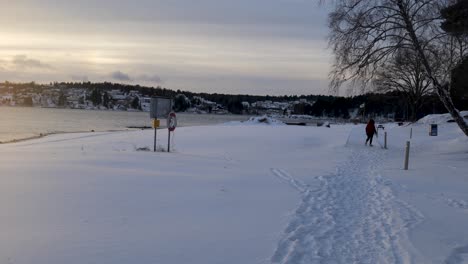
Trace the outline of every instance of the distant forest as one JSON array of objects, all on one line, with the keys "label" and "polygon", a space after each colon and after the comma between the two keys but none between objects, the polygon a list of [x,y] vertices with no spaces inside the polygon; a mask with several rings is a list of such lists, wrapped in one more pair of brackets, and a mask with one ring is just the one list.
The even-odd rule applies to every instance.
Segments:
[{"label": "distant forest", "polygon": [[[183,94],[191,100],[195,95],[223,106],[232,113],[237,114],[245,113],[242,102],[247,102],[252,103],[260,101],[287,102],[294,102],[302,99],[316,103],[310,104],[306,103],[301,107],[294,107],[300,111],[294,111],[293,114],[302,114],[314,116],[323,116],[345,118],[350,118],[350,111],[357,109],[361,109],[361,106],[365,105],[362,111],[365,111],[364,115],[369,116],[393,116],[397,119],[408,119],[410,107],[404,93],[396,91],[385,93],[369,93],[357,96],[347,97],[320,95],[289,95],[281,96],[237,94],[239,95],[212,93],[196,93],[188,91],[175,90],[159,87],[146,87],[138,85],[130,85],[106,82],[102,83],[80,82],[64,82],[60,83],[53,83],[52,86],[64,89],[85,89],[91,94],[95,91],[103,92],[113,90],[119,90],[125,93],[132,91],[137,91],[144,97],[160,96],[174,98],[179,94]],[[429,114],[446,112],[445,108],[436,95],[431,95],[424,98],[424,104],[417,111],[417,117],[419,118]],[[33,83],[4,83],[7,85],[16,88],[32,88],[36,91],[40,92],[46,86]],[[459,99],[454,98],[454,102],[460,110],[464,110],[468,109],[468,98]]]}]

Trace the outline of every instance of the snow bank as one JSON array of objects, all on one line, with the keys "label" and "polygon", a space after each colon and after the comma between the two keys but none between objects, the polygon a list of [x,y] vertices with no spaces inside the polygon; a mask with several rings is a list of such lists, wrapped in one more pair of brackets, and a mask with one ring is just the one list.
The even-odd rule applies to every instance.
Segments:
[{"label": "snow bank", "polygon": [[[322,117],[317,117],[309,115],[294,115],[296,114],[288,115],[276,114],[272,114],[271,117],[276,118],[281,118],[298,119],[304,119],[308,120],[315,119],[325,119]],[[327,119],[329,119],[328,117]]]},{"label": "snow bank", "polygon": [[447,154],[448,153],[454,154],[459,153],[468,153],[468,137],[464,136],[463,136],[443,141],[439,141],[434,143],[434,147],[438,152]]},{"label": "snow bank", "polygon": [[[446,123],[451,120],[453,120],[450,114],[448,113],[446,114],[438,114],[428,115],[424,117],[417,122],[419,124],[442,124]],[[461,114],[463,116],[466,118],[468,117],[468,111],[462,111]]]},{"label": "snow bank", "polygon": [[[435,137],[429,135],[429,125],[398,127],[388,130],[388,137],[389,147],[384,166],[379,169],[382,175],[391,185],[398,202],[405,202],[409,211],[413,211],[418,217],[410,220],[409,238],[419,257],[415,260],[406,263],[468,263],[468,203],[467,182],[468,168],[468,139],[455,123],[447,123],[439,127],[439,135]],[[408,171],[403,171],[405,141],[411,140],[410,166]],[[443,124],[444,116],[431,120]],[[410,138],[411,127],[413,131],[412,140]]]},{"label": "snow bank", "polygon": [[246,124],[258,124],[275,125],[286,125],[286,124],[276,119],[266,116],[262,116],[260,117],[252,117],[247,121],[243,123]]},{"label": "snow bank", "polygon": [[252,117],[246,121],[234,122],[230,122],[224,124],[226,125],[264,125],[279,126],[283,126],[287,125],[283,122],[273,118],[265,115],[266,116],[262,116]]}]

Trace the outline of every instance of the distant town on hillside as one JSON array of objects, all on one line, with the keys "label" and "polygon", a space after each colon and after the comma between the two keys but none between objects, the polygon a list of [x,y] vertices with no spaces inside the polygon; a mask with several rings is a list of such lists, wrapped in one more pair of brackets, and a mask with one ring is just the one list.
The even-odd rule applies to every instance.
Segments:
[{"label": "distant town on hillside", "polygon": [[[317,117],[327,117],[349,119],[353,118],[374,116],[392,119],[407,119],[416,118],[428,114],[445,112],[444,107],[435,96],[429,96],[423,101],[427,102],[419,109],[413,109],[413,113],[403,93],[395,92],[382,94],[374,93],[351,97],[340,97],[320,95],[280,96],[241,95],[197,93],[186,91],[174,90],[158,87],[145,87],[137,85],[128,85],[113,83],[93,83],[89,82],[73,83],[58,82],[49,84],[0,82],[0,106],[13,106],[78,109],[126,111],[149,111],[150,98],[156,96],[170,97],[174,99],[174,111],[181,112],[224,114],[241,114],[258,115],[262,114],[279,115],[305,115]],[[468,105],[465,101],[455,102],[462,105]]]}]

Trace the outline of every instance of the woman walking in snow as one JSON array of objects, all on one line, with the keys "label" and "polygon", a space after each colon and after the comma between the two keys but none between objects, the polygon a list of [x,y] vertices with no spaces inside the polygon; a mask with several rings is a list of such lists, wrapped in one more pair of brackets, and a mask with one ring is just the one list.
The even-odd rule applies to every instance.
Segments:
[{"label": "woman walking in snow", "polygon": [[374,134],[378,135],[377,134],[377,131],[375,127],[375,121],[372,119],[371,118],[366,127],[366,129],[367,139],[365,144],[366,146],[368,142],[370,142],[370,146],[374,146],[372,144]]}]

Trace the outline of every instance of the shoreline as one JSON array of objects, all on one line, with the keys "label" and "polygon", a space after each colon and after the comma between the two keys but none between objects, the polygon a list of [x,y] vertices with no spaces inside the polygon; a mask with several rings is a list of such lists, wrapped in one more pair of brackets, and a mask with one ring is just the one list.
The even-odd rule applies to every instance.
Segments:
[{"label": "shoreline", "polygon": [[[149,128],[151,125],[151,120],[148,113],[142,112],[115,111],[101,110],[66,109],[52,108],[16,107],[0,106],[0,121],[3,125],[0,129],[0,145],[15,143],[36,139],[55,134],[90,132],[110,132]],[[206,115],[179,113],[178,116],[179,126],[205,125],[223,123],[236,120],[244,120],[248,117],[225,115]]]},{"label": "shoreline", "polygon": [[[48,136],[59,134],[105,132],[119,132],[133,130],[152,129],[150,126],[150,118],[146,116],[145,112],[112,111],[106,110],[71,109],[63,108],[45,108],[0,106],[0,109],[13,111],[2,111],[3,115],[2,121],[8,128],[1,135],[0,145],[11,144],[38,139]],[[261,115],[226,115],[210,114],[188,113],[178,113],[178,119],[179,127],[186,127],[212,125],[216,125],[233,122],[240,122],[249,120],[249,118]],[[326,122],[341,124],[343,120],[331,120],[328,118],[322,118],[298,116],[267,115],[290,125],[315,126]],[[162,125],[159,129],[165,129],[165,121]],[[51,128],[55,128],[56,131],[48,132]]]},{"label": "shoreline", "polygon": [[[132,131],[149,130],[154,128],[147,126],[130,126],[123,129],[99,130],[93,130],[71,131],[63,131],[43,133],[39,133],[39,135],[32,136],[16,139],[0,141],[0,146],[5,145],[24,142],[37,139],[40,139],[48,136],[66,134],[92,133],[106,133]],[[309,123],[295,122],[289,122],[287,123],[283,121],[287,126],[316,126],[316,124]],[[187,125],[182,125],[178,126],[179,128],[184,127],[209,126],[214,126],[222,124],[229,123],[230,122],[223,122],[225,123],[211,124]],[[164,130],[168,128],[166,126],[162,126],[157,129],[160,130]],[[242,120],[238,122],[243,122]]]},{"label": "shoreline", "polygon": [[13,144],[16,143],[20,143],[32,140],[44,138],[48,136],[57,135],[71,134],[90,133],[100,133],[119,132],[132,131],[145,130],[143,129],[124,129],[120,130],[107,130],[97,131],[93,130],[89,131],[78,131],[64,132],[66,131],[60,132],[40,133],[39,135],[28,137],[17,139],[8,140],[4,141],[0,141],[0,146],[3,145]]}]

